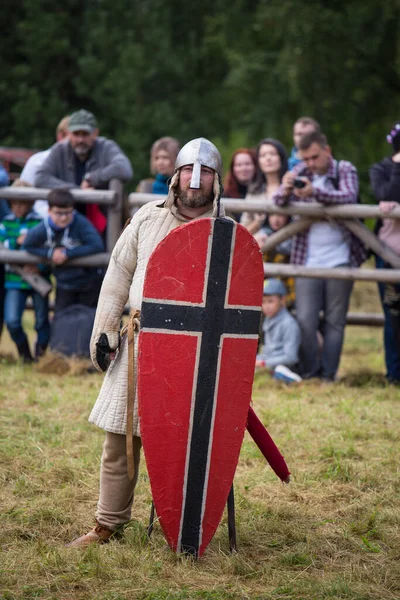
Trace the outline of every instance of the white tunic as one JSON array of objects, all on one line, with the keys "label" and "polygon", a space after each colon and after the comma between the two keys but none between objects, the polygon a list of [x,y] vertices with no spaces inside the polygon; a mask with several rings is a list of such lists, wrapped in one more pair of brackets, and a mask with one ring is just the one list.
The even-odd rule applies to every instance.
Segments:
[{"label": "white tunic", "polygon": [[[128,298],[131,309],[140,309],[145,273],[148,261],[153,251],[171,230],[190,221],[180,214],[170,197],[163,206],[163,200],[149,203],[137,211],[117,242],[111,256],[109,266],[102,285],[90,344],[92,360],[97,369],[101,370],[96,360],[96,343],[103,332],[107,334],[110,346],[116,348],[123,310]],[[128,357],[127,336],[124,336],[115,359],[111,364],[106,374],[98,397],[89,418],[90,422],[107,431],[119,434],[126,434],[126,417],[128,370]],[[135,397],[133,424],[133,435],[140,435],[137,405],[137,397]],[[201,218],[215,216],[215,201],[214,209],[204,213]],[[137,355],[138,343],[135,339],[135,373],[137,373]],[[222,207],[220,216],[224,216]]]}]

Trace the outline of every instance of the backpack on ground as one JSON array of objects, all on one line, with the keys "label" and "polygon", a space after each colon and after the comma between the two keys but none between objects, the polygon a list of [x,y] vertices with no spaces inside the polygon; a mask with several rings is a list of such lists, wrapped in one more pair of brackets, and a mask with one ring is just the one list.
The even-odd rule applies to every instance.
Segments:
[{"label": "backpack on ground", "polygon": [[75,355],[81,357],[90,357],[90,341],[96,310],[97,309],[79,304],[73,304],[57,312],[52,322],[51,328],[50,347],[52,351],[61,353],[67,356]]}]

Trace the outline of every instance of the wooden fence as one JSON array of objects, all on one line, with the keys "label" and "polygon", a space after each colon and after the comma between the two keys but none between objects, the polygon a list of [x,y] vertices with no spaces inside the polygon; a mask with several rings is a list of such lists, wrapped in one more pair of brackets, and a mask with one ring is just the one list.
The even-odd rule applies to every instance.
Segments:
[{"label": "wooden fence", "polygon": [[[268,251],[297,233],[306,229],[314,222],[324,219],[332,220],[345,226],[377,254],[394,268],[388,269],[350,268],[341,268],[325,269],[286,264],[265,263],[264,269],[267,276],[326,278],[384,282],[400,282],[400,257],[384,244],[364,225],[360,219],[390,218],[400,219],[400,206],[387,215],[383,214],[377,206],[355,204],[330,206],[314,203],[298,203],[284,207],[268,204],[260,197],[249,200],[221,199],[227,213],[255,212],[269,214],[283,214],[296,218],[278,231],[269,236],[263,250]],[[123,204],[123,184],[117,180],[111,180],[109,190],[88,190],[72,189],[71,192],[77,201],[104,205],[108,206],[107,244],[107,252],[68,261],[64,266],[107,266],[111,251],[121,231]],[[46,198],[50,190],[45,189],[8,187],[0,189],[0,197],[10,199],[15,198],[29,200]],[[0,263],[28,264],[43,263],[43,259],[29,254],[23,251],[13,251],[0,248]],[[383,318],[381,314],[364,313],[348,313],[346,323],[356,325],[383,326]],[[133,210],[151,201],[163,201],[164,197],[160,195],[137,193],[130,193],[128,200],[129,206]]]},{"label": "wooden fence", "polygon": [[[278,231],[269,236],[267,241],[261,250],[269,251],[282,242],[296,234],[307,229],[313,223],[322,219],[332,220],[345,226],[376,254],[380,256],[394,268],[390,269],[340,268],[333,269],[308,267],[289,264],[282,264],[264,263],[265,274],[269,276],[298,277],[363,280],[386,282],[400,282],[400,257],[390,248],[381,242],[359,219],[384,218],[400,219],[400,206],[386,216],[377,206],[355,204],[329,206],[316,203],[303,203],[299,202],[283,207],[265,203],[261,196],[253,196],[251,200],[239,200],[227,198],[221,200],[227,213],[237,214],[245,211],[254,213],[279,214],[295,217],[295,219]],[[128,201],[130,208],[136,208],[156,199],[162,201],[163,197],[150,194],[130,193]]]},{"label": "wooden fence", "polygon": [[[122,225],[123,205],[123,183],[117,179],[112,179],[109,184],[109,189],[105,190],[85,190],[77,188],[69,190],[74,197],[79,202],[107,206],[107,216],[106,245],[107,251],[111,252],[120,234]],[[0,187],[0,198],[10,200],[15,200],[30,201],[40,199],[46,199],[51,190],[31,187],[12,187]],[[3,260],[0,255],[0,262],[8,262]]]}]

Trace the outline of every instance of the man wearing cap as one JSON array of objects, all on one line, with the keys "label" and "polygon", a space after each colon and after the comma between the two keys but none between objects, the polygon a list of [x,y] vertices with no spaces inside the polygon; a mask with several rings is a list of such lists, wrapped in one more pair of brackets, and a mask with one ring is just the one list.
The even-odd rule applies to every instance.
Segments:
[{"label": "man wearing cap", "polygon": [[[68,125],[68,134],[67,139],[53,146],[49,155],[37,172],[35,180],[35,186],[52,189],[61,187],[74,188],[78,187],[103,189],[107,188],[110,180],[115,178],[125,182],[132,178],[133,173],[130,161],[115,142],[104,137],[100,137],[96,119],[93,114],[85,110],[80,110],[71,114]],[[105,231],[106,224],[106,218],[96,205],[77,205],[77,209],[88,217],[101,234]]]},{"label": "man wearing cap", "polygon": [[[137,397],[134,398],[133,419],[128,428],[133,431],[133,448],[134,476],[131,481],[128,476],[127,437],[128,374],[132,366],[128,362],[128,336],[120,334],[120,324],[125,304],[129,300],[132,314],[138,319],[137,310],[141,307],[143,286],[147,264],[154,249],[173,229],[198,218],[224,216],[223,207],[218,211],[218,205],[222,190],[221,182],[222,164],[220,153],[212,143],[202,137],[187,143],[178,154],[166,201],[150,202],[139,209],[121,235],[113,251],[101,291],[91,341],[92,362],[99,371],[107,371],[99,396],[88,420],[107,432],[101,461],[100,494],[96,514],[96,527],[87,534],[76,539],[69,545],[84,546],[94,542],[105,543],[117,529],[130,520],[134,490],[138,477],[141,443],[137,404]],[[137,345],[136,343],[133,372],[137,373]]]}]

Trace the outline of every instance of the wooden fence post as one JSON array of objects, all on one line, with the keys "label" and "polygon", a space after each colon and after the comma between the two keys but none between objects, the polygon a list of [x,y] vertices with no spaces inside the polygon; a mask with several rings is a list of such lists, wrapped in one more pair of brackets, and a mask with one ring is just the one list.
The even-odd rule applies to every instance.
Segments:
[{"label": "wooden fence post", "polygon": [[109,189],[115,192],[115,199],[114,204],[108,207],[107,218],[106,247],[107,251],[111,253],[115,244],[119,237],[122,227],[123,199],[124,187],[122,182],[117,179],[111,179],[109,185]]}]

